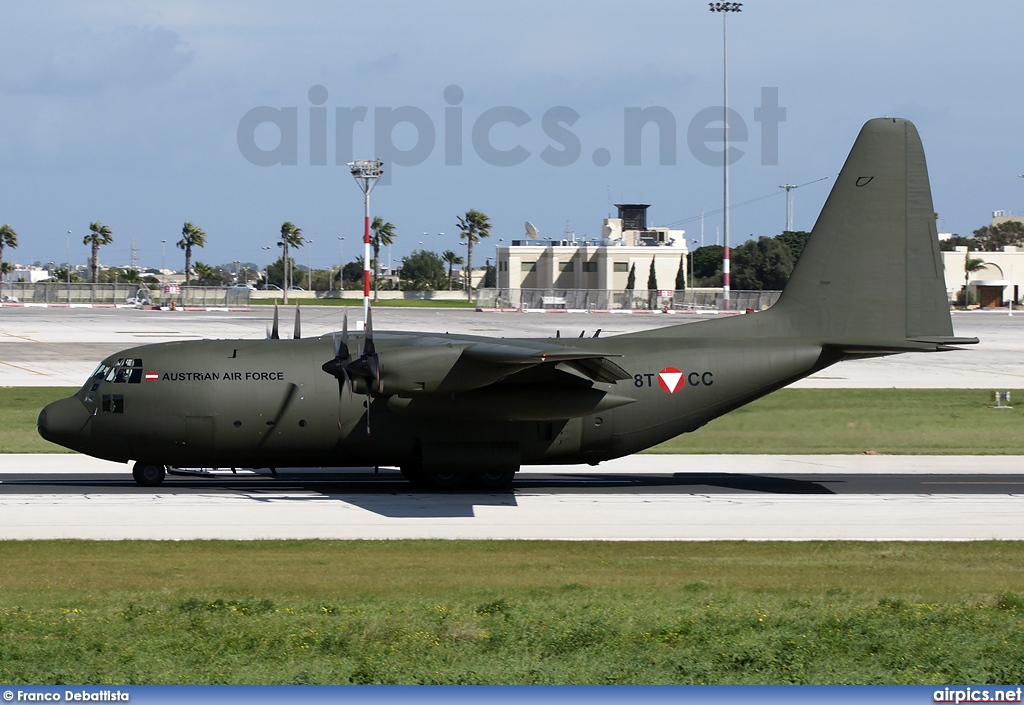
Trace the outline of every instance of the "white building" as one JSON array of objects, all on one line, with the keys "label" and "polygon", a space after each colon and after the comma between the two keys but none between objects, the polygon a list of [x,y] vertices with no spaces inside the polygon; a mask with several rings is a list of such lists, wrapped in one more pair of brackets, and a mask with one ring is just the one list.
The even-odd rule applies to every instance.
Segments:
[{"label": "white building", "polygon": [[511,245],[497,248],[497,285],[499,289],[575,289],[626,290],[630,269],[635,268],[635,289],[646,289],[652,260],[654,261],[658,290],[674,290],[677,273],[681,266],[685,274],[689,263],[684,231],[660,227],[646,227],[646,204],[617,204],[620,217],[603,220],[601,239],[592,240],[562,239],[541,240],[535,239],[513,240]]},{"label": "white building", "polygon": [[6,281],[11,282],[22,282],[35,283],[49,278],[51,275],[49,271],[40,267],[15,268],[8,276]]},{"label": "white building", "polygon": [[1021,303],[1021,295],[1024,290],[1024,249],[1009,245],[998,252],[967,251],[967,247],[960,246],[954,251],[941,252],[945,273],[945,280],[948,295],[952,301],[965,284],[965,261],[968,256],[972,259],[980,259],[986,264],[978,271],[967,275],[968,290],[977,302],[983,307],[1006,306],[1010,300]]}]

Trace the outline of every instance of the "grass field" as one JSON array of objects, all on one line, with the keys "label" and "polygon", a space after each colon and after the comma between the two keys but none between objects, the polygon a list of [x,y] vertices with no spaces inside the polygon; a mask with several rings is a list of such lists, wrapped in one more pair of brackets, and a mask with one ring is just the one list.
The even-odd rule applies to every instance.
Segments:
[{"label": "grass field", "polygon": [[1024,674],[1024,543],[771,543],[403,542],[57,542],[0,542],[0,682],[13,683],[1020,683]]},{"label": "grass field", "polygon": [[[652,449],[655,453],[781,453],[790,454],[875,452],[886,454],[1024,454],[1021,408],[992,410],[986,390],[906,390],[878,389],[806,390],[784,389],[716,420],[697,432],[680,436]],[[0,453],[65,452],[60,448],[39,438],[34,424],[39,411],[46,403],[74,392],[69,388],[0,388]],[[1024,398],[1019,390],[1011,392],[1014,399]]]},{"label": "grass field", "polygon": [[[373,307],[399,307],[420,308],[475,309],[476,305],[475,301],[459,300],[397,299],[381,299],[373,303]],[[301,306],[347,306],[361,309],[363,303],[361,298],[336,299],[294,299],[289,300],[289,306],[298,300]],[[271,305],[275,303],[282,304],[281,299],[265,298],[250,298],[250,305]]]},{"label": "grass field", "polygon": [[[696,432],[677,437],[656,447],[652,452],[669,453],[735,453],[802,454],[825,453],[853,454],[871,452],[886,454],[982,454],[1009,455],[1024,454],[1024,433],[1022,429],[1022,409],[992,409],[988,390],[953,390],[839,389],[829,390],[783,389],[715,420]],[[1021,399],[1021,391],[1013,391],[1010,398]]]},{"label": "grass field", "polygon": [[0,387],[0,453],[70,453],[73,452],[43,440],[36,431],[36,420],[40,411],[46,404],[74,393],[77,389],[60,387]]}]

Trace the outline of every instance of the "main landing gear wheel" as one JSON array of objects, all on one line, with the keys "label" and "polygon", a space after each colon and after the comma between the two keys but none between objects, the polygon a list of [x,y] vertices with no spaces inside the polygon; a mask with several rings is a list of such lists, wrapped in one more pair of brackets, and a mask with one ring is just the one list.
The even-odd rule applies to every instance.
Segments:
[{"label": "main landing gear wheel", "polygon": [[439,489],[451,489],[459,487],[463,484],[466,476],[464,472],[444,469],[425,472],[426,479],[430,486]]},{"label": "main landing gear wheel", "polygon": [[476,473],[471,476],[472,483],[478,488],[488,490],[504,490],[509,488],[517,471],[517,468],[508,468],[506,469],[494,469]]},{"label": "main landing gear wheel", "polygon": [[466,473],[462,471],[445,469],[437,469],[427,470],[418,464],[400,465],[400,470],[403,477],[416,487],[432,489],[454,489],[462,486],[466,478]]},{"label": "main landing gear wheel", "polygon": [[400,468],[400,472],[405,479],[415,486],[422,487],[427,485],[427,480],[423,471],[420,467],[413,465],[402,465]]},{"label": "main landing gear wheel", "polygon": [[162,465],[138,461],[133,468],[133,477],[138,484],[144,486],[158,486],[164,481],[166,474],[166,466]]}]

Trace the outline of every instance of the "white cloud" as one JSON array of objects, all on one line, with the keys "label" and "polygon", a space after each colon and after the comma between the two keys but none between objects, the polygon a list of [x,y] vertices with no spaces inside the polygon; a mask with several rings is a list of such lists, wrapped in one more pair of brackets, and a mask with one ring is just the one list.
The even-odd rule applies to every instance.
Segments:
[{"label": "white cloud", "polygon": [[15,61],[6,62],[0,70],[0,87],[9,92],[49,95],[76,95],[102,93],[107,91],[128,92],[166,83],[188,65],[196,54],[188,48],[177,33],[162,27],[125,26],[106,31],[78,30],[19,50]]}]

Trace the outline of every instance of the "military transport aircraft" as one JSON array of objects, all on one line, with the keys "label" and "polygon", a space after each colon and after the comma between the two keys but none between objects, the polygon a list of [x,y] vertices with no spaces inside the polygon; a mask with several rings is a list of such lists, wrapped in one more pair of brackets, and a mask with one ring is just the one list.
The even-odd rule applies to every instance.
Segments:
[{"label": "military transport aircraft", "polygon": [[120,462],[135,460],[133,476],[142,485],[159,485],[168,468],[236,468],[398,466],[409,481],[442,489],[468,481],[487,490],[507,487],[522,464],[597,463],[645,449],[682,433],[692,432],[715,418],[839,361],[909,352],[945,351],[978,339],[953,337],[924,153],[916,128],[903,119],[879,118],[863,126],[779,301],[767,311],[604,338],[498,339],[463,335],[373,332],[371,319],[365,331],[301,339],[297,317],[293,339],[279,338],[276,314],[273,332],[267,340],[207,340],[144,345],[109,356],[75,395],[44,407],[38,418],[38,432],[47,440],[93,456]]}]

